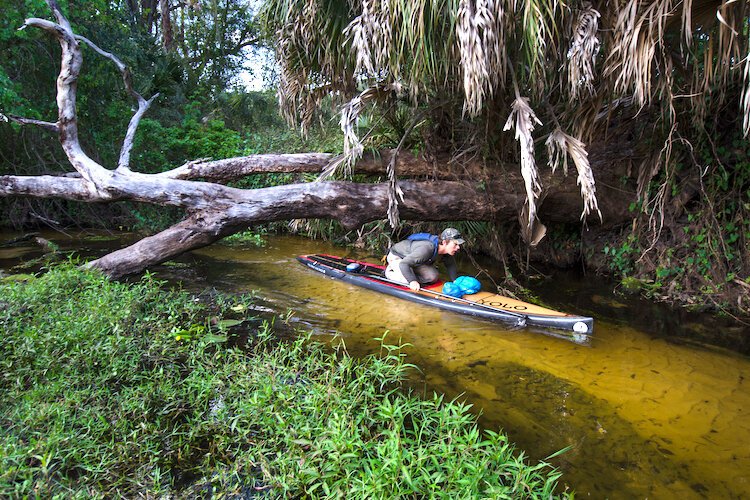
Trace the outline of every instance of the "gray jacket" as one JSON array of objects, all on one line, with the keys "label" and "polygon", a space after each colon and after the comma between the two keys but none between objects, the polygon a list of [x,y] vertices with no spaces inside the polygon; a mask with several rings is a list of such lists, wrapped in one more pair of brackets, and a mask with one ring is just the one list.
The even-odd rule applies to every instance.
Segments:
[{"label": "gray jacket", "polygon": [[408,282],[417,281],[413,268],[422,265],[433,265],[440,257],[452,281],[456,279],[458,275],[454,257],[450,255],[435,256],[435,248],[432,242],[425,240],[404,240],[397,243],[391,247],[390,252],[403,259],[399,263],[399,269]]}]

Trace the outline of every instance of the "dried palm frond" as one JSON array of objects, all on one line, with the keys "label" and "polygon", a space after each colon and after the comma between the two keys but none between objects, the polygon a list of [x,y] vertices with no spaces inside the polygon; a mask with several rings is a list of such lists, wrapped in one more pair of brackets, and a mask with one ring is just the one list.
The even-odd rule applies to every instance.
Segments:
[{"label": "dried palm frond", "polygon": [[682,0],[670,0],[658,1],[647,4],[643,12],[639,13],[640,0],[630,0],[619,13],[616,20],[612,48],[607,60],[607,67],[605,74],[615,76],[614,91],[622,96],[632,92],[636,102],[640,107],[650,102],[653,97],[651,84],[653,75],[653,66],[657,52],[657,45],[663,51],[665,28],[667,22],[674,12],[675,6]]},{"label": "dried palm frond", "polygon": [[412,131],[422,123],[424,118],[424,111],[416,114],[404,132],[397,146],[393,151],[387,167],[387,173],[389,181],[388,197],[389,203],[387,215],[390,226],[395,229],[400,223],[399,203],[404,201],[404,194],[398,182],[396,172],[396,168],[398,157],[401,151],[405,146]]},{"label": "dried palm frond", "polygon": [[693,0],[683,0],[682,23],[683,38],[686,46],[690,46],[692,42],[692,8]]},{"label": "dried palm frond", "polygon": [[464,112],[471,116],[477,116],[482,109],[486,96],[493,94],[496,87],[504,81],[506,56],[503,29],[503,20],[504,10],[502,0],[460,0],[458,7],[456,29],[464,93]]},{"label": "dried palm frond", "polygon": [[327,165],[317,180],[323,180],[335,174],[341,166],[344,166],[344,176],[350,176],[352,172],[352,167],[361,156],[364,151],[364,147],[357,133],[357,124],[362,111],[365,107],[387,96],[390,91],[398,89],[398,85],[386,85],[380,86],[376,85],[368,88],[342,106],[339,124],[344,137],[344,149],[343,154]]},{"label": "dried palm frond", "polygon": [[398,207],[399,203],[404,201],[404,194],[398,183],[396,172],[396,165],[398,153],[397,149],[393,154],[387,166],[387,172],[389,181],[388,198],[389,203],[387,215],[390,226],[395,229],[400,224],[400,216]]},{"label": "dried palm frond", "polygon": [[746,138],[750,132],[750,53],[745,57],[744,64],[743,83],[744,87],[741,98],[741,107],[743,114],[743,134]]},{"label": "dried palm frond", "polygon": [[594,92],[593,82],[595,77],[595,60],[600,48],[600,42],[597,36],[600,13],[592,7],[591,2],[585,2],[577,18],[573,31],[573,36],[568,53],[568,70],[569,98],[571,102],[578,100],[584,90],[591,96]]},{"label": "dried palm frond", "polygon": [[351,172],[351,168],[356,161],[360,158],[363,152],[363,146],[356,132],[358,120],[361,112],[365,105],[369,95],[371,95],[371,89],[367,89],[363,92],[354,98],[342,107],[339,124],[344,137],[344,155],[347,160],[345,162],[348,176]]},{"label": "dried palm frond", "polygon": [[341,117],[339,122],[344,138],[344,153],[332,161],[324,168],[317,180],[324,180],[334,175],[343,166],[345,176],[350,176],[352,171],[352,167],[361,156],[364,150],[364,147],[360,140],[356,131],[358,119],[364,106],[364,101],[361,94],[342,106]]},{"label": "dried palm frond", "polygon": [[572,158],[578,174],[577,181],[581,189],[581,193],[584,203],[581,219],[583,219],[595,210],[602,221],[602,215],[599,209],[596,194],[596,188],[592,170],[588,158],[588,154],[584,143],[577,139],[565,133],[558,126],[548,137],[545,143],[548,151],[548,162],[554,173],[562,160],[564,174],[567,175],[567,159],[568,155]]},{"label": "dried palm frond", "polygon": [[541,191],[534,155],[534,144],[532,134],[536,124],[541,125],[541,121],[537,118],[527,99],[516,93],[516,98],[512,104],[510,114],[504,126],[505,131],[515,128],[515,138],[519,142],[521,157],[521,172],[524,179],[528,205],[528,227],[531,228],[536,218],[536,201]]},{"label": "dried palm frond", "polygon": [[364,73],[370,77],[375,77],[387,68],[388,55],[391,47],[392,27],[391,11],[388,0],[362,0],[362,13],[353,20],[344,31],[344,34],[352,38],[352,46],[356,54],[356,72]]},{"label": "dried palm frond", "polygon": [[[294,124],[300,121],[298,112],[306,110],[304,106],[306,99],[305,94],[308,87],[308,75],[306,65],[307,51],[304,47],[312,41],[314,34],[313,23],[317,13],[317,3],[313,0],[307,0],[299,4],[283,4],[278,7],[284,10],[283,17],[285,22],[276,30],[277,46],[277,58],[280,62],[280,82],[278,94],[280,109],[282,114],[289,124]],[[303,127],[308,123],[302,119]]]},{"label": "dried palm frond", "polygon": [[371,22],[371,16],[368,9],[369,2],[363,1],[363,13],[354,19],[347,27],[344,33],[352,39],[352,46],[357,55],[356,60],[356,72],[372,74],[375,73],[370,39],[368,28]]},{"label": "dried palm frond", "polygon": [[280,69],[280,79],[278,89],[279,104],[282,115],[290,124],[300,124],[304,133],[325,95],[352,87],[351,80],[341,76],[346,70],[348,56],[342,57],[341,47],[346,45],[343,30],[343,23],[348,21],[348,9],[341,9],[341,5],[331,2],[319,2],[315,0],[270,0],[264,4],[262,14],[266,24],[266,29],[272,32],[276,40],[276,53]]},{"label": "dried palm frond", "polygon": [[731,4],[735,3],[733,0],[728,2],[723,2],[716,12],[716,16],[719,21],[718,46],[718,53],[722,55],[721,63],[716,66],[717,75],[715,76],[715,80],[725,83],[729,80],[729,73],[733,66],[732,61],[738,61],[743,57],[740,53],[739,40],[739,32],[733,26],[742,26],[743,21],[737,18],[738,14],[737,10]]}]

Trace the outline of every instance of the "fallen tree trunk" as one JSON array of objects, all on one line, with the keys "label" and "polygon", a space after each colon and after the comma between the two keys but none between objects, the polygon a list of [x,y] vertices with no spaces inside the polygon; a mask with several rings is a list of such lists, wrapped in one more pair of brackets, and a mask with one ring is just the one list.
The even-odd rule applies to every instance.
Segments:
[{"label": "fallen tree trunk", "polygon": [[[332,158],[326,154],[265,155],[196,163],[197,168],[180,168],[159,174],[143,174],[127,170],[106,171],[95,185],[80,176],[0,176],[0,196],[52,197],[89,202],[111,202],[125,200],[180,207],[186,210],[187,218],[170,228],[88,264],[114,277],[136,273],[186,252],[208,245],[224,237],[259,223],[302,218],[337,219],[345,228],[353,229],[371,221],[385,219],[388,208],[388,183],[366,184],[343,181],[312,182],[248,190],[232,188],[218,183],[188,180],[195,177],[227,182],[253,173],[286,172],[321,172]],[[480,181],[402,180],[398,183],[404,193],[404,201],[398,205],[402,219],[424,221],[470,220],[483,221],[514,221],[524,206],[525,196],[519,174],[509,169],[494,178]],[[539,214],[541,219],[550,222],[576,222],[580,211],[580,197],[571,179],[546,173],[543,179],[547,188]],[[629,220],[627,206],[633,195],[632,191],[608,188],[609,183],[602,181],[603,215],[608,227]],[[410,175],[426,177],[434,166],[408,153],[399,155]],[[364,173],[384,173],[389,158],[387,154],[380,158],[368,157],[362,162]],[[608,169],[613,181],[621,173],[616,169]],[[439,171],[452,172],[443,163]]]},{"label": "fallen tree trunk", "polygon": [[[191,250],[205,246],[256,223],[301,218],[331,218],[339,220],[346,228],[353,229],[371,221],[384,219],[388,207],[387,184],[362,184],[347,182],[328,182],[289,185],[248,191],[244,200],[234,199],[231,203],[215,198],[216,207],[194,213],[179,223],[153,236],[145,238],[126,248],[109,254],[88,264],[114,277],[137,272]],[[498,217],[515,217],[517,205],[523,203],[521,198],[507,197],[505,203],[491,203],[488,197],[461,183],[444,181],[420,182],[407,181],[402,184],[406,199],[400,210],[404,217],[413,220],[454,220],[458,218],[476,220],[493,220]]]}]

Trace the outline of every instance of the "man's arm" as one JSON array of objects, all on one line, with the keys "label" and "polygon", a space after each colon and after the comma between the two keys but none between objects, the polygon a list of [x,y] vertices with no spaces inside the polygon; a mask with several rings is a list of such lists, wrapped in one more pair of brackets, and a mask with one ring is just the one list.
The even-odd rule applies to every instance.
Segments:
[{"label": "man's arm", "polygon": [[454,257],[450,255],[443,255],[443,261],[451,281],[455,281],[458,276],[457,266]]},{"label": "man's arm", "polygon": [[425,242],[419,241],[421,242],[413,242],[411,246],[411,250],[399,263],[399,269],[406,280],[410,283],[418,281],[413,270],[416,266],[428,263],[432,258],[434,248],[431,243],[426,241]]}]

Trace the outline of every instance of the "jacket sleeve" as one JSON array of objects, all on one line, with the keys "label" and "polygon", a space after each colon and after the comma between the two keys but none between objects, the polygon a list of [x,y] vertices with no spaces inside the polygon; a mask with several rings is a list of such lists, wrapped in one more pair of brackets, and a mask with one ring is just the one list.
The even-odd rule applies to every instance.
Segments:
[{"label": "jacket sleeve", "polygon": [[430,242],[424,241],[411,242],[411,247],[409,253],[405,255],[399,263],[399,269],[408,282],[414,281],[418,281],[414,272],[413,268],[420,265],[430,263],[433,255],[433,246]]},{"label": "jacket sleeve", "polygon": [[446,268],[448,274],[450,278],[450,281],[455,281],[458,276],[457,266],[454,257],[450,255],[443,255],[443,262]]}]

